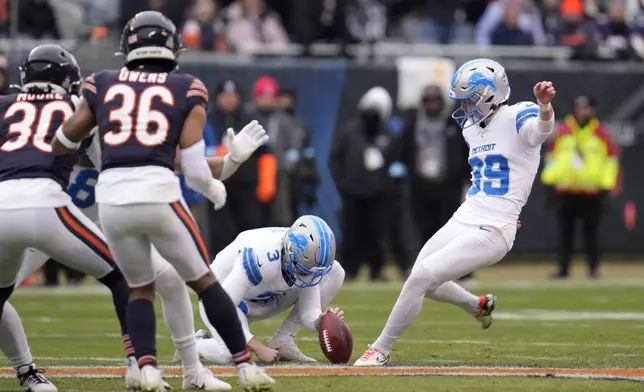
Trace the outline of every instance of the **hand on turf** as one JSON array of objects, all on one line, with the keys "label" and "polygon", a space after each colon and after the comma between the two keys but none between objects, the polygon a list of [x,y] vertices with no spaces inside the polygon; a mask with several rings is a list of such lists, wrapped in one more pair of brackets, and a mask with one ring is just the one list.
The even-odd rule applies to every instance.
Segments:
[{"label": "hand on turf", "polygon": [[265,346],[261,346],[263,347],[259,347],[255,352],[256,357],[257,356],[258,360],[265,363],[269,363],[278,362],[279,360],[278,355],[278,351]]},{"label": "hand on turf", "polygon": [[534,95],[538,102],[542,104],[546,104],[551,103],[556,95],[556,91],[551,81],[543,81],[537,83],[534,87],[533,91]]},{"label": "hand on turf", "polygon": [[240,164],[246,161],[259,147],[268,142],[269,138],[262,125],[255,120],[254,120],[248,124],[235,136],[235,131],[231,128],[227,129],[228,138],[231,142],[230,151],[230,159],[235,163]]}]

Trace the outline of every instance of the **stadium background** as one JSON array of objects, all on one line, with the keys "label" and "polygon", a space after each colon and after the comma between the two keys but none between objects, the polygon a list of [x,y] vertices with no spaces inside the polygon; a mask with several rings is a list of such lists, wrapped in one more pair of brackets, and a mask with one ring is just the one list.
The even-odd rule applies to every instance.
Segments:
[{"label": "stadium background", "polygon": [[[370,88],[377,85],[385,87],[397,103],[394,115],[417,103],[422,85],[433,81],[446,86],[452,71],[467,60],[480,56],[494,57],[506,67],[512,88],[512,101],[532,100],[531,86],[538,80],[553,80],[559,92],[554,104],[558,120],[571,111],[574,97],[587,93],[598,99],[598,118],[607,125],[622,152],[621,161],[622,169],[620,185],[609,200],[601,230],[601,247],[611,254],[630,257],[644,252],[644,243],[636,240],[644,235],[640,225],[628,230],[623,222],[626,202],[642,200],[644,190],[638,178],[642,146],[641,130],[644,123],[644,72],[636,55],[622,61],[609,57],[589,56],[583,61],[575,60],[579,49],[559,45],[543,46],[483,46],[471,35],[469,41],[461,37],[477,32],[477,23],[458,23],[459,12],[465,12],[468,22],[473,9],[496,2],[464,1],[447,6],[433,1],[409,1],[355,2],[365,7],[387,4],[383,37],[347,37],[338,32],[334,40],[343,44],[313,44],[310,49],[319,56],[297,56],[305,48],[297,42],[296,16],[286,3],[267,2],[280,12],[285,30],[290,33],[290,44],[270,44],[236,53],[230,45],[225,51],[203,51],[192,49],[182,57],[181,69],[202,79],[211,90],[228,77],[238,82],[240,91],[248,95],[255,80],[262,75],[275,76],[281,87],[298,91],[296,113],[310,127],[322,181],[318,193],[318,204],[306,212],[317,213],[328,221],[342,240],[337,220],[341,204],[328,169],[328,153],[336,127],[356,113],[358,100]],[[52,0],[46,1],[20,0],[17,10],[9,6],[11,1],[0,2],[0,27],[6,36],[13,34],[21,39],[4,39],[0,44],[9,60],[12,71],[23,60],[27,50],[39,41],[32,38],[48,39],[55,36],[74,51],[85,75],[100,69],[120,66],[119,58],[112,55],[118,48],[116,38],[123,20],[129,15],[147,7],[173,11],[172,19],[185,28],[195,17],[196,9],[205,3],[216,4],[211,21],[216,36],[225,40],[226,1],[130,1]],[[547,209],[543,188],[537,180],[529,202],[521,217],[523,224],[513,250],[514,255],[538,255],[539,259],[554,252],[557,242],[554,217]],[[421,36],[411,45],[389,34],[397,23],[410,19],[431,20],[432,12],[457,14],[453,44],[437,46],[430,37]],[[562,18],[576,2],[522,1],[500,2],[520,4],[522,13],[539,16],[544,22],[551,16],[550,3],[558,3]],[[586,20],[602,32],[602,21],[617,1],[585,2]],[[629,15],[635,15],[630,33],[638,36],[639,13],[632,11],[634,2],[623,2]],[[597,35],[585,46],[597,49],[609,45],[608,38]],[[47,12],[47,4],[51,5],[53,22],[38,13]],[[557,39],[556,33],[545,27],[549,41]],[[12,81],[16,83],[18,73],[9,71]],[[9,23],[12,16],[18,16],[19,24]],[[316,7],[317,1],[311,1],[309,6]]]},{"label": "stadium background", "polygon": [[[298,368],[270,369],[276,373],[317,377],[278,377],[279,390],[341,391],[406,390],[467,391],[523,390],[528,391],[639,391],[642,384],[591,380],[566,380],[570,378],[643,381],[642,290],[644,235],[641,225],[626,226],[625,205],[644,200],[640,171],[644,163],[642,131],[644,124],[644,73],[637,48],[643,4],[638,0],[613,1],[607,0],[345,0],[265,0],[279,14],[290,43],[237,50],[226,41],[226,8],[232,0],[0,0],[0,49],[9,62],[0,62],[0,72],[14,83],[18,81],[17,68],[31,47],[52,39],[73,50],[85,76],[99,69],[121,67],[120,59],[114,56],[122,23],[137,11],[156,8],[167,12],[181,29],[195,19],[194,7],[218,3],[202,28],[211,28],[216,41],[211,48],[192,49],[182,56],[181,70],[200,77],[214,94],[218,82],[233,77],[246,97],[259,75],[273,75],[283,87],[298,91],[296,114],[310,126],[322,181],[316,205],[310,211],[326,218],[341,239],[338,222],[340,200],[328,169],[328,152],[335,130],[343,121],[356,115],[358,99],[370,88],[381,84],[394,97],[396,117],[411,102],[416,104],[421,86],[435,79],[445,86],[454,68],[475,57],[494,57],[506,67],[513,92],[511,101],[532,100],[532,86],[537,80],[553,80],[559,93],[554,103],[558,121],[571,111],[574,97],[591,93],[598,101],[598,118],[606,124],[621,152],[621,178],[619,187],[609,199],[601,229],[601,245],[606,253],[600,281],[586,281],[580,265],[573,269],[573,278],[565,282],[546,281],[555,266],[524,261],[528,257],[553,264],[558,240],[554,212],[548,207],[544,188],[537,179],[529,202],[521,216],[522,224],[511,256],[494,267],[480,272],[471,286],[478,294],[493,292],[500,298],[494,327],[482,333],[461,310],[428,301],[420,317],[397,344],[393,354],[395,364],[417,366],[422,372],[443,377],[399,377],[409,370],[393,367],[389,376],[346,377],[345,369],[329,368],[313,371]],[[62,390],[121,390],[123,357],[117,323],[105,292],[95,285],[87,284],[77,288],[20,288],[11,299],[21,315],[35,357]],[[333,304],[343,308],[355,339],[353,360],[378,335],[400,290],[401,281],[375,284],[360,279],[346,283]],[[486,9],[499,8],[507,14],[508,4],[518,5],[521,18],[542,23],[516,35],[524,45],[485,45],[476,33]],[[325,31],[325,40],[308,48],[302,45],[302,26],[314,26],[322,3],[352,5],[355,10],[376,10],[353,19],[342,13],[335,14],[339,25],[370,21],[380,28],[351,30]],[[178,376],[171,340],[158,311],[159,354],[169,378]],[[610,19],[611,10],[623,4],[628,11],[627,50],[614,40]],[[572,43],[555,28],[570,14],[583,16],[582,42]],[[323,362],[316,336],[304,331],[298,335],[298,345],[308,354]],[[253,325],[253,331],[260,339],[268,339],[282,320],[275,319]],[[0,390],[18,390],[13,369],[0,368]],[[438,19],[454,33],[443,41],[435,34]],[[233,369],[219,368],[217,373],[230,378]],[[526,376],[485,379],[477,375]],[[201,222],[206,232],[210,225],[203,213]],[[527,33],[537,45],[525,46]],[[176,389],[180,381],[169,379]]]}]

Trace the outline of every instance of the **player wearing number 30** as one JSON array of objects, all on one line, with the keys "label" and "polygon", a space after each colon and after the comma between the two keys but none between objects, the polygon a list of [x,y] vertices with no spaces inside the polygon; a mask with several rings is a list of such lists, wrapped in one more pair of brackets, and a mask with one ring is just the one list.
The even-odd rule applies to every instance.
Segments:
[{"label": "player wearing number 30", "polygon": [[98,227],[75,206],[65,190],[77,155],[58,157],[52,153],[51,141],[57,128],[72,115],[78,99],[76,95],[81,78],[79,67],[73,55],[59,45],[43,45],[33,49],[22,66],[20,93],[0,98],[0,213],[0,347],[16,370],[21,384],[26,391],[44,392],[57,390],[40,373],[34,365],[23,329],[15,309],[6,301],[16,285],[18,276],[27,248],[37,249],[67,265],[92,275],[111,290],[124,339],[127,335],[125,317],[129,291],[123,275],[116,267],[112,256]]},{"label": "player wearing number 30", "polygon": [[[159,12],[147,11],[136,15],[126,24],[121,37],[121,53],[125,58],[125,66],[120,70],[98,72],[86,79],[83,88],[83,100],[74,115],[57,131],[51,148],[55,154],[72,154],[97,125],[101,149],[101,170],[96,187],[96,196],[101,224],[115,258],[130,287],[130,301],[127,307],[127,326],[141,373],[141,389],[149,391],[162,391],[163,382],[156,358],[156,331],[153,301],[155,293],[155,270],[151,253],[152,245],[173,266],[182,278],[199,296],[206,310],[210,322],[215,326],[233,354],[241,385],[250,391],[270,390],[274,381],[260,368],[250,363],[250,357],[235,307],[209,268],[210,260],[196,224],[182,198],[179,181],[173,169],[178,147],[182,170],[188,185],[208,198],[219,209],[225,204],[226,193],[223,183],[215,179],[206,158],[202,131],[205,125],[208,96],[206,87],[197,78],[176,73],[182,41],[173,23]],[[261,126],[251,124],[255,132],[265,132]]]},{"label": "player wearing number 30", "polygon": [[547,81],[537,83],[533,90],[538,104],[523,102],[509,105],[510,89],[505,70],[498,62],[479,58],[462,65],[453,76],[449,96],[461,105],[452,115],[462,125],[464,138],[469,148],[469,162],[472,168],[472,184],[465,201],[447,224],[434,235],[423,247],[382,332],[378,338],[354,365],[359,366],[381,366],[389,362],[389,353],[394,343],[419,314],[425,297],[459,306],[479,320],[485,329],[491,325],[491,314],[495,306],[495,298],[491,295],[477,297],[452,281],[479,268],[492,265],[501,260],[512,247],[516,235],[518,217],[529,196],[540,161],[540,146],[552,132],[554,125],[554,114],[551,103],[556,93],[552,83]]}]

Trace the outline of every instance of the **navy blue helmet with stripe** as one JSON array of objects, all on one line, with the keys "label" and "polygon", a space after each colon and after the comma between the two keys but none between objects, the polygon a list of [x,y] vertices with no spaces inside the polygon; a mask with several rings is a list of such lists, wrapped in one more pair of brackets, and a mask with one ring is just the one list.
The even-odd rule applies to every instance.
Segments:
[{"label": "navy blue helmet with stripe", "polygon": [[295,285],[299,287],[310,287],[319,284],[322,278],[331,271],[335,258],[336,246],[334,234],[326,222],[317,216],[306,215],[297,219],[287,232],[283,240],[283,246],[284,252],[282,260],[282,265],[284,270],[295,277]]},{"label": "navy blue helmet with stripe", "polygon": [[156,11],[145,11],[137,14],[126,24],[121,35],[120,50],[124,56],[126,65],[139,60],[162,60],[170,62],[176,66],[177,61],[182,48],[182,42],[180,34],[171,20],[161,13]]}]

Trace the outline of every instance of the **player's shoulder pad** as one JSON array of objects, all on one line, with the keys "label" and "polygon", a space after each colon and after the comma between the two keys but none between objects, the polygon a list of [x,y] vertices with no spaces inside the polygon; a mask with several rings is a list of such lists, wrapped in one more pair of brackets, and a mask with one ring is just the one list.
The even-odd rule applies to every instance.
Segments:
[{"label": "player's shoulder pad", "polygon": [[515,104],[511,106],[515,115],[516,130],[517,134],[526,122],[529,119],[538,117],[538,107],[535,103],[527,101],[523,101]]},{"label": "player's shoulder pad", "polygon": [[200,97],[204,99],[207,104],[208,100],[208,90],[205,84],[199,79],[190,75],[187,75],[188,83],[188,87],[186,93],[186,98],[195,97]]},{"label": "player's shoulder pad", "polygon": [[249,281],[253,286],[258,286],[264,279],[261,268],[264,263],[268,261],[262,259],[262,254],[261,250],[254,247],[244,247],[241,251],[241,258],[242,266]]}]

